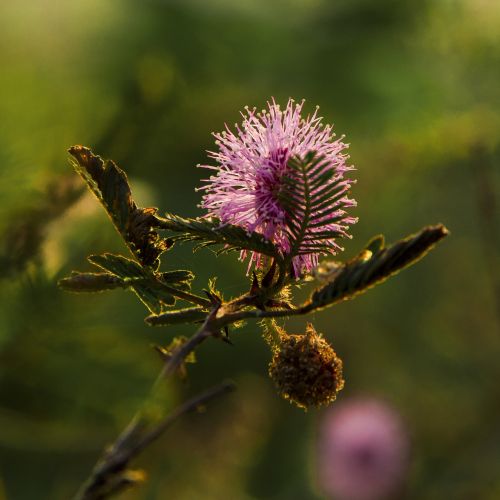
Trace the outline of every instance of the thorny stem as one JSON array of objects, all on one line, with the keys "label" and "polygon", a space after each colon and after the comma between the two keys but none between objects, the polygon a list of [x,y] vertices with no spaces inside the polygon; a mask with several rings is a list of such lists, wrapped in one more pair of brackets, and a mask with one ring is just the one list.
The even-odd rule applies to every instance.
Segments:
[{"label": "thorny stem", "polygon": [[[151,430],[146,433],[147,420],[144,409],[139,410],[124,430],[111,446],[107,448],[87,479],[73,500],[92,500],[103,499],[131,484],[125,480],[120,480],[120,476],[125,472],[129,461],[155,440],[179,417],[184,414],[192,411],[209,400],[234,389],[234,384],[226,382],[207,391],[182,404]],[[161,372],[153,385],[149,401],[153,399],[161,383],[167,378],[175,374],[189,354],[201,343],[209,337],[218,333],[214,320],[220,306],[216,306],[208,315],[204,323],[194,335],[174,350],[164,364]]]},{"label": "thorny stem", "polygon": [[[188,401],[181,405],[150,430],[147,430],[147,420],[144,407],[139,410],[112,445],[106,449],[89,476],[73,500],[97,500],[106,498],[128,487],[136,481],[127,476],[129,462],[150,444],[161,436],[170,425],[179,417],[194,410],[207,401],[234,389],[234,384],[223,383]],[[230,302],[229,312],[224,314],[220,304],[215,305],[210,301],[189,292],[183,291],[163,284],[165,291],[178,298],[207,308],[213,307],[200,329],[191,337],[172,352],[165,362],[162,369],[153,386],[148,401],[153,399],[164,379],[175,375],[188,355],[208,337],[217,335],[220,329],[242,318],[280,316],[280,311],[241,310],[253,304],[248,293]],[[281,264],[276,282],[268,291],[269,295],[276,295],[283,288],[287,273],[285,267]],[[286,310],[283,315],[294,314],[294,311]]]},{"label": "thorny stem", "polygon": [[174,351],[165,364],[160,378],[171,376],[176,372],[183,362],[186,357],[202,342],[209,337],[217,333],[217,329],[214,328],[213,322],[219,308],[218,305],[210,312],[201,328],[191,337]]}]

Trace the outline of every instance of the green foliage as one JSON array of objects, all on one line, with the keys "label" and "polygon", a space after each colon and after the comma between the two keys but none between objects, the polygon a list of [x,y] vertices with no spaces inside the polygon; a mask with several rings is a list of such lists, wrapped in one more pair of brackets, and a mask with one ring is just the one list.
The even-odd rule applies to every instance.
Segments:
[{"label": "green foliage", "polygon": [[169,271],[160,273],[161,280],[165,283],[172,283],[180,285],[184,283],[187,289],[191,288],[190,287],[190,282],[194,279],[194,275],[191,271],[185,270],[177,270],[173,271]]},{"label": "green foliage", "polygon": [[348,190],[344,179],[335,178],[332,169],[325,171],[322,157],[318,157],[310,153],[303,158],[296,157],[291,159],[288,164],[290,171],[284,180],[284,187],[279,194],[280,202],[286,211],[288,220],[287,226],[291,249],[289,259],[295,256],[319,252],[328,252],[331,248],[331,239],[345,236],[341,229],[320,230],[326,226],[338,223],[344,217],[343,204],[339,202]]},{"label": "green foliage", "polygon": [[[182,270],[178,271],[163,273],[155,272],[148,268],[141,266],[136,262],[119,255],[107,254],[90,256],[89,261],[122,281],[123,287],[131,287],[140,299],[152,313],[158,314],[162,311],[164,306],[172,306],[175,302],[175,298],[171,292],[176,290],[189,290],[190,286],[190,282],[194,277],[191,272]],[[170,286],[175,287],[173,291]]]},{"label": "green foliage", "polygon": [[200,248],[215,245],[224,245],[224,248],[218,250],[218,254],[235,250],[246,250],[258,252],[262,254],[280,259],[282,258],[280,252],[276,246],[259,233],[247,231],[241,227],[229,224],[224,224],[216,218],[185,218],[171,214],[167,214],[161,221],[161,228],[173,232],[180,233],[171,239],[175,241],[193,241],[200,242],[196,248]]},{"label": "green foliage", "polygon": [[116,255],[107,253],[106,254],[89,256],[88,260],[95,265],[123,279],[132,281],[135,280],[147,279],[147,273],[139,264],[131,260],[120,255]]},{"label": "green foliage", "polygon": [[61,289],[71,292],[98,292],[120,288],[125,288],[129,285],[122,279],[109,273],[95,273],[77,272],[73,271],[69,277],[61,279],[58,284]]},{"label": "green foliage", "polygon": [[73,157],[72,164],[104,207],[116,228],[133,254],[137,258],[138,262],[119,255],[107,254],[90,256],[89,261],[107,273],[73,273],[70,277],[59,280],[59,285],[66,290],[76,292],[92,292],[108,290],[115,288],[131,288],[152,314],[159,314],[163,312],[164,307],[175,305],[176,296],[203,306],[210,301],[189,293],[190,284],[194,277],[192,271],[180,270],[163,272],[157,271],[160,264],[159,256],[172,244],[171,240],[161,238],[156,230],[160,225],[160,221],[156,216],[157,208],[139,208],[133,200],[130,187],[125,173],[110,160],[104,161],[98,156],[94,155],[91,150],[82,146],[74,146],[68,150]]},{"label": "green foliage", "polygon": [[386,248],[383,237],[378,236],[371,240],[366,249],[361,252],[357,257],[347,263],[334,263],[328,262],[319,266],[316,273],[317,277],[326,281],[325,285],[314,291],[304,311],[319,309],[328,306],[345,299],[350,299],[377,284],[381,283],[404,268],[413,264],[424,256],[438,242],[449,234],[447,229],[443,225],[427,226],[416,234],[401,240]]},{"label": "green foliage", "polygon": [[88,186],[104,207],[119,232],[132,252],[143,265],[158,267],[159,263],[159,257],[170,245],[169,240],[162,239],[155,230],[158,225],[155,208],[144,208],[138,207],[132,198],[131,191],[126,174],[111,160],[104,161],[98,156],[94,155],[90,149],[82,146],[73,146],[69,150],[74,168],[86,182]]},{"label": "green foliage", "polygon": [[175,296],[171,294],[180,291],[190,290],[190,283],[194,276],[190,271],[182,270],[161,273],[152,271],[150,268],[141,266],[136,262],[119,255],[108,254],[89,256],[89,261],[107,273],[85,273],[73,272],[71,276],[59,281],[59,286],[65,290],[75,292],[95,292],[120,288],[131,288],[151,312],[157,314],[161,313],[164,306],[172,306],[175,302]]},{"label": "green foliage", "polygon": [[146,323],[152,326],[164,326],[173,324],[201,322],[207,317],[207,311],[200,307],[194,307],[192,308],[188,308],[172,311],[168,311],[158,315],[151,315],[145,319]]}]

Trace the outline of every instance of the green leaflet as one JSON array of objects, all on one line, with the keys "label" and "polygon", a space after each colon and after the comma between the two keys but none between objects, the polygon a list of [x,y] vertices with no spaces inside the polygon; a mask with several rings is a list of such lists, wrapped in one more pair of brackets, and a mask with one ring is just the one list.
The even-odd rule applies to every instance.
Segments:
[{"label": "green leaflet", "polygon": [[314,274],[321,279],[326,280],[326,284],[313,292],[309,302],[303,307],[303,312],[319,309],[333,304],[342,300],[350,299],[375,285],[384,281],[401,270],[413,264],[421,258],[441,240],[449,234],[448,230],[442,225],[424,227],[420,232],[403,239],[388,247],[384,247],[383,238],[379,236],[370,241],[367,248],[351,261],[342,264],[328,262],[320,266]]},{"label": "green leaflet", "polygon": [[120,288],[126,288],[128,285],[120,278],[109,273],[82,273],[73,271],[69,277],[59,280],[58,285],[61,289],[71,292],[84,293],[100,292]]},{"label": "green leaflet", "polygon": [[190,288],[190,282],[193,277],[192,273],[182,270],[164,273],[155,273],[150,269],[142,267],[136,262],[122,256],[107,253],[100,255],[93,255],[88,258],[90,262],[122,280],[123,286],[132,288],[141,300],[152,313],[159,314],[162,312],[163,306],[169,306],[175,304],[175,299],[166,286],[171,286],[181,290],[185,290]]},{"label": "green leaflet", "polygon": [[276,246],[259,233],[247,231],[241,227],[229,224],[224,224],[219,220],[215,218],[183,218],[179,216],[171,214],[167,214],[161,220],[161,228],[172,232],[181,233],[171,238],[175,241],[195,241],[200,242],[197,248],[219,244],[224,245],[223,249],[219,250],[219,253],[226,252],[233,250],[249,250],[273,257],[279,260],[282,259],[280,252]]},{"label": "green leaflet", "polygon": [[162,281],[166,283],[178,283],[185,282],[189,284],[194,278],[194,274],[190,271],[186,270],[176,270],[174,271],[169,271],[161,273],[160,274]]},{"label": "green leaflet", "polygon": [[142,208],[137,206],[133,199],[126,174],[111,160],[104,161],[98,156],[93,154],[91,150],[82,146],[73,146],[68,150],[72,157],[71,162],[76,170],[85,181],[87,185],[104,207],[119,232],[132,252],[142,264],[157,268],[159,264],[158,258],[170,245],[169,241],[161,238],[155,230],[158,224],[158,220],[155,216],[157,209],[153,208]]},{"label": "green leaflet", "polygon": [[173,311],[168,311],[158,315],[153,315],[149,316],[145,319],[146,323],[152,326],[161,326],[175,324],[200,322],[206,319],[207,311],[199,307],[195,307],[191,308],[187,308]]},{"label": "green leaflet", "polygon": [[148,275],[144,269],[139,264],[132,260],[119,255],[118,255],[108,253],[100,255],[92,255],[87,258],[93,264],[125,280],[133,280],[148,279]]}]

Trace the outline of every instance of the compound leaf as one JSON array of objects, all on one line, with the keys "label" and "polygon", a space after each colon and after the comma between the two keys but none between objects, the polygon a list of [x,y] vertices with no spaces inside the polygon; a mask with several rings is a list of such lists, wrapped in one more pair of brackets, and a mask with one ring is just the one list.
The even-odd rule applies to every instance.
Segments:
[{"label": "compound leaf", "polygon": [[383,238],[379,236],[372,240],[366,249],[361,252],[357,257],[346,263],[327,262],[319,266],[315,273],[316,277],[326,282],[323,286],[314,291],[309,301],[304,308],[304,312],[319,309],[343,300],[352,298],[418,261],[441,240],[449,234],[448,230],[442,225],[424,227],[420,232],[399,241],[388,247],[384,247]]}]

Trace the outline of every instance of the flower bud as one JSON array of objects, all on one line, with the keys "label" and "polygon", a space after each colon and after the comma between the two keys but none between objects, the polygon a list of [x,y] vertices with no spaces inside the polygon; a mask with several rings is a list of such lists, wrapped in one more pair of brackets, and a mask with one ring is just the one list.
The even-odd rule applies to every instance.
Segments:
[{"label": "flower bud", "polygon": [[282,330],[279,331],[279,342],[275,349],[273,357],[269,367],[269,373],[282,397],[305,409],[311,406],[322,406],[327,405],[335,401],[337,394],[344,386],[344,381],[342,375],[342,362],[330,344],[324,339],[322,335],[317,333],[312,324],[308,324],[305,334],[295,335],[290,335]]}]

